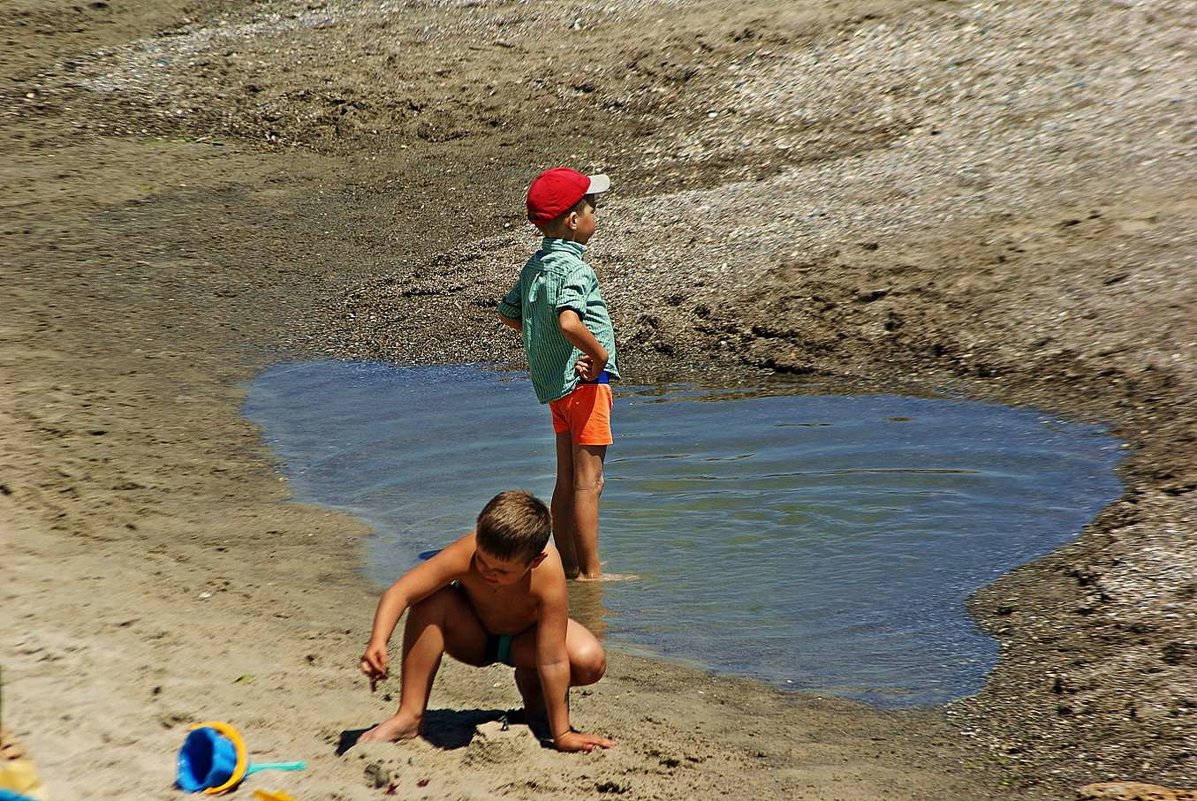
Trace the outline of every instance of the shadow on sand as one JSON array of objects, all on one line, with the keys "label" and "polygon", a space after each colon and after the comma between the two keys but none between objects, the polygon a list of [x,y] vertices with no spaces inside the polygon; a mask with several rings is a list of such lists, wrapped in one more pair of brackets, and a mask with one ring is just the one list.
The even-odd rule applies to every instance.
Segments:
[{"label": "shadow on sand", "polygon": [[[421,738],[436,747],[448,750],[463,748],[470,744],[479,725],[494,721],[503,721],[522,724],[524,720],[523,710],[476,709],[466,710],[437,709],[427,711],[421,733]],[[362,735],[372,727],[341,731],[335,754],[339,757],[356,745]]]}]

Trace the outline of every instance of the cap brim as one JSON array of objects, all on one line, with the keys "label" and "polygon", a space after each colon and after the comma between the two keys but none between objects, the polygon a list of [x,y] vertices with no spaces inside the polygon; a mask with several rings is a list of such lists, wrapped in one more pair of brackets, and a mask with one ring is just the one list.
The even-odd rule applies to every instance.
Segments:
[{"label": "cap brim", "polygon": [[600,194],[609,191],[610,187],[610,180],[608,176],[603,173],[588,176],[590,183],[588,188],[586,194]]}]

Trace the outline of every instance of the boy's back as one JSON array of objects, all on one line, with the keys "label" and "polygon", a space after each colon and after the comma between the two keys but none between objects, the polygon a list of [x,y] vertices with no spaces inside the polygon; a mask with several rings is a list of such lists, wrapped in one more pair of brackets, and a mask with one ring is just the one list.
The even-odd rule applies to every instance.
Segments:
[{"label": "boy's back", "polygon": [[606,304],[602,297],[597,276],[583,258],[587,246],[565,239],[546,237],[538,251],[524,265],[516,284],[500,304],[499,313],[504,317],[521,319],[523,343],[533,385],[539,401],[545,403],[561,398],[573,391],[581,380],[576,367],[582,353],[562,333],[559,321],[561,312],[572,309],[609,355],[604,369],[614,378],[619,377],[613,328]]}]

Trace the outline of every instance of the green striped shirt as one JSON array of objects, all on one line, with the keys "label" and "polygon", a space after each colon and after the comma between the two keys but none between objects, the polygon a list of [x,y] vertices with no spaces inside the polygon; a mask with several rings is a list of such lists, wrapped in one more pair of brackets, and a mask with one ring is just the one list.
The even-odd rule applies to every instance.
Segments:
[{"label": "green striped shirt", "polygon": [[532,382],[539,401],[545,403],[561,398],[573,391],[581,381],[574,368],[582,354],[562,334],[558,321],[559,313],[569,308],[577,313],[587,328],[610,355],[606,368],[612,378],[618,378],[614,333],[606,305],[601,295],[596,274],[582,258],[587,247],[578,243],[558,238],[544,238],[541,247],[523,267],[518,281],[499,303],[498,312],[506,318],[521,320],[524,346]]}]

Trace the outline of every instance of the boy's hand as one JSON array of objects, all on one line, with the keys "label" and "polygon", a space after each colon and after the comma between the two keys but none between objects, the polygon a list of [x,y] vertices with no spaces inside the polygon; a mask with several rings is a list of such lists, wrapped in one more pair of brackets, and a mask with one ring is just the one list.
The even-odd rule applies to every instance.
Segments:
[{"label": "boy's hand", "polygon": [[579,358],[575,365],[575,372],[584,379],[586,379],[588,371],[592,369],[593,361],[589,355],[583,353]]},{"label": "boy's hand", "polygon": [[360,663],[361,671],[369,678],[371,692],[374,691],[378,682],[388,677],[388,667],[389,657],[386,643],[378,644],[371,641],[362,657]]},{"label": "boy's hand", "polygon": [[596,748],[609,748],[615,745],[614,741],[600,736],[583,733],[571,729],[554,739],[554,745],[557,750],[563,752],[590,752]]},{"label": "boy's hand", "polygon": [[593,381],[598,378],[602,371],[606,366],[607,360],[605,357],[600,364],[589,355],[584,353],[579,358],[575,367],[576,372],[586,381]]}]

